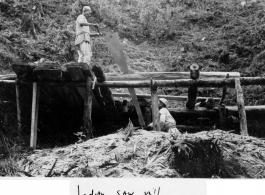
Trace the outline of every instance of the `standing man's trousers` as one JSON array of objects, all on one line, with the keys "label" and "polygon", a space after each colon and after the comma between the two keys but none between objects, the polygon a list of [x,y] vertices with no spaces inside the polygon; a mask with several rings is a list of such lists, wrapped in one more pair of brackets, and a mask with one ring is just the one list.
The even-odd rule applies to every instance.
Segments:
[{"label": "standing man's trousers", "polygon": [[80,45],[79,43],[79,48],[78,53],[79,57],[78,59],[78,63],[83,62],[89,64],[90,64],[92,55],[91,44],[89,42],[85,41],[83,41]]}]

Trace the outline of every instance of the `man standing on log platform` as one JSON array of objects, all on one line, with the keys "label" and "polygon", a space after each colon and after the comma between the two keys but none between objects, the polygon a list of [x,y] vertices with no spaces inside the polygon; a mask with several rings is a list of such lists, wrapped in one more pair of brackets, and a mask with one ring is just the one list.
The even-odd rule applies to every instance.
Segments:
[{"label": "man standing on log platform", "polygon": [[[170,113],[167,108],[168,104],[168,101],[164,98],[159,98],[159,105],[160,123],[161,131],[167,132],[173,134],[181,134],[179,130],[176,127],[176,122],[175,120]],[[152,123],[148,125],[148,129],[153,128],[153,123]]]},{"label": "man standing on log platform", "polygon": [[83,62],[89,64],[90,64],[91,59],[92,55],[91,44],[90,36],[95,36],[100,34],[98,33],[90,33],[90,29],[89,26],[97,26],[98,28],[98,24],[88,23],[86,17],[89,17],[91,13],[91,8],[88,6],[84,6],[82,10],[82,14],[77,17],[76,24],[76,35],[75,44],[78,48],[78,53],[79,57],[78,59],[78,63]]}]

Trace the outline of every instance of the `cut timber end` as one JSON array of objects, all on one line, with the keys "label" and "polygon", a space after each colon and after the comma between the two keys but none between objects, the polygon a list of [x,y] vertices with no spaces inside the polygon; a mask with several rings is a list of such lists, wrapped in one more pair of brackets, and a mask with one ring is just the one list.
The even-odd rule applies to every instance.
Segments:
[{"label": "cut timber end", "polygon": [[247,122],[245,108],[243,96],[243,91],[240,84],[240,80],[237,78],[235,80],[235,86],[237,94],[237,100],[239,115],[240,125],[240,129],[241,135],[249,136],[248,135]]}]

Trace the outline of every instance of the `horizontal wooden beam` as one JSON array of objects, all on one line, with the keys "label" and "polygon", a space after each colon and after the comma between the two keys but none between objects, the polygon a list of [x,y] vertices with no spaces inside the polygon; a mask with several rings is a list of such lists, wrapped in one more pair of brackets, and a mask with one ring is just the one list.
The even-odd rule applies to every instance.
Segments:
[{"label": "horizontal wooden beam", "polygon": [[[106,73],[106,81],[133,81],[148,80],[152,79],[159,80],[166,80],[185,79],[189,79],[190,77],[190,72],[142,72],[138,73],[125,74],[113,73]],[[240,73],[238,72],[200,72],[200,78],[209,79],[224,78],[228,73],[230,78],[236,78],[240,77]]]},{"label": "horizontal wooden beam", "polygon": [[[234,88],[235,86],[235,80],[234,78],[230,78],[226,79],[222,78],[224,79],[202,79],[194,80],[190,79],[170,80],[156,80],[158,86],[161,87],[188,87],[192,85],[194,85],[200,87],[221,87],[226,85],[227,86]],[[142,81],[106,81],[101,83],[97,83],[97,86],[105,86],[117,88],[127,88],[131,87],[136,88],[148,88],[152,85],[151,84],[149,80],[146,80]],[[241,81],[241,85],[265,85],[265,77],[242,77],[238,79]]]},{"label": "horizontal wooden beam", "polygon": [[17,81],[13,80],[0,80],[0,83],[15,83]]},{"label": "horizontal wooden beam", "polygon": [[[188,87],[192,85],[195,85],[199,87],[221,87],[226,85],[227,86],[233,88],[235,87],[235,80],[234,78],[230,78],[228,79],[202,79],[194,80],[190,79],[172,80],[156,80],[157,83],[159,87]],[[107,81],[99,83],[97,81],[96,86],[100,87],[104,86],[114,88],[148,88],[152,85],[151,84],[149,80],[144,80],[146,81]],[[265,77],[240,77],[239,79],[241,83],[241,85],[265,85]],[[38,82],[39,85],[52,86],[57,85],[62,86],[73,85],[77,87],[85,87],[85,83],[83,82]],[[18,81],[22,84],[29,84],[33,82],[28,82]]]},{"label": "horizontal wooden beam", "polygon": [[[158,95],[159,98],[164,98],[168,100],[182,101],[186,101],[187,100],[187,96],[178,96],[162,95]],[[113,93],[113,96],[116,97],[126,97],[130,98],[131,97],[129,93]],[[151,99],[151,94],[137,94],[137,98],[140,98]],[[210,97],[197,97],[197,100],[205,100],[209,98]],[[212,98],[216,101],[218,101],[221,99],[219,98]]]},{"label": "horizontal wooden beam", "polygon": [[7,74],[5,75],[0,75],[0,80],[12,80],[10,79],[14,80],[18,77],[17,76],[16,74]]}]

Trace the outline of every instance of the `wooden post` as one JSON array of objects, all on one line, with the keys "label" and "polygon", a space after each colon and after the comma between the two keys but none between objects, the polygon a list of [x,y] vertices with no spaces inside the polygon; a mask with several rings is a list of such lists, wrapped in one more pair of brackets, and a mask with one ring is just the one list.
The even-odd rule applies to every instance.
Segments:
[{"label": "wooden post", "polygon": [[32,109],[31,126],[31,130],[30,147],[33,147],[31,148],[36,149],[37,137],[37,133],[38,117],[39,99],[39,90],[38,85],[35,81],[33,84],[33,88],[32,105]]},{"label": "wooden post", "polygon": [[243,96],[243,92],[241,87],[239,78],[236,78],[235,81],[235,86],[237,94],[237,100],[239,116],[240,126],[240,131],[241,135],[249,136],[248,135],[247,122],[245,109]]},{"label": "wooden post", "polygon": [[87,140],[93,138],[93,128],[91,116],[92,108],[92,81],[90,77],[87,77],[86,86],[86,90],[84,106],[84,110],[83,125],[83,132],[85,133],[86,137]]},{"label": "wooden post", "polygon": [[18,136],[20,139],[21,135],[22,126],[21,121],[21,114],[20,99],[20,94],[19,90],[20,91],[18,82],[17,81],[16,79],[16,94],[17,110],[17,116],[18,132]]},{"label": "wooden post", "polygon": [[[195,107],[196,100],[197,94],[197,89],[198,87],[194,85],[190,85],[192,86],[189,86],[188,91],[188,99],[186,103],[186,107],[189,109],[194,109]],[[199,66],[196,64],[192,64],[190,67],[190,78],[194,80],[198,79],[200,74],[199,73]]]},{"label": "wooden post", "polygon": [[[224,84],[223,88],[221,100],[220,99],[219,105],[222,106],[227,92],[227,86],[225,85]],[[227,74],[225,78],[226,79],[230,78],[229,77],[229,74]]]},{"label": "wooden post", "polygon": [[223,130],[227,129],[226,128],[226,107],[223,105],[219,105],[219,128]]},{"label": "wooden post", "polygon": [[160,124],[159,107],[159,103],[157,91],[157,83],[155,81],[151,80],[151,97],[152,111],[153,127],[154,130],[157,131],[161,131]]}]

